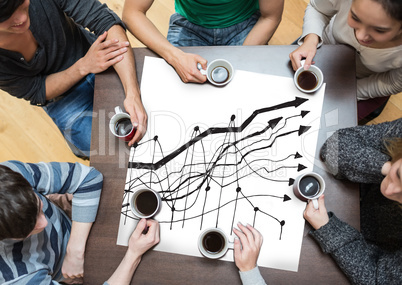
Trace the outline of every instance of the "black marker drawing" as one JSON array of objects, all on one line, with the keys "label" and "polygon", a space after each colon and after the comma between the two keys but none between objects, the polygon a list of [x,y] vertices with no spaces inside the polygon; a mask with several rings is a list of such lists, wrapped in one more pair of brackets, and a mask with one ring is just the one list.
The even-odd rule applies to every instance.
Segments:
[{"label": "black marker drawing", "polygon": [[[135,144],[128,165],[128,173],[121,212],[125,221],[136,218],[131,215],[129,201],[134,188],[143,185],[158,191],[162,198],[163,208],[170,211],[169,217],[165,216],[158,220],[162,224],[168,224],[171,231],[178,227],[185,228],[187,223],[197,223],[199,230],[212,225],[205,225],[205,219],[213,217],[213,226],[218,227],[225,226],[231,230],[235,225],[238,211],[241,204],[242,210],[252,213],[252,225],[255,226],[258,221],[269,219],[277,225],[277,239],[281,240],[287,221],[275,215],[266,205],[268,200],[284,204],[292,199],[285,193],[262,192],[258,194],[249,194],[248,184],[242,182],[251,178],[289,186],[293,183],[295,177],[289,177],[276,174],[281,171],[286,173],[290,170],[296,173],[306,168],[303,164],[303,157],[297,149],[280,157],[266,155],[273,147],[277,147],[285,141],[296,140],[309,131],[310,126],[301,124],[294,127],[296,122],[308,115],[309,111],[303,110],[302,106],[308,99],[297,97],[295,99],[281,104],[256,110],[239,126],[235,126],[235,115],[231,116],[227,127],[212,127],[202,131],[199,126],[194,127],[192,134],[187,142],[169,154],[165,154],[160,139],[157,135],[146,141]],[[268,117],[275,110],[275,116],[271,118],[259,129],[246,134],[244,132],[258,116],[264,115]],[[152,162],[139,161],[136,155],[138,149],[145,146],[153,150]],[[209,147],[207,156],[205,140],[213,141],[217,137],[221,140],[213,147]],[[230,207],[231,214],[230,221],[221,218],[221,212]],[[299,110],[290,112],[284,111],[291,108]],[[282,110],[283,116],[276,116]],[[156,158],[155,153],[160,154]]]}]

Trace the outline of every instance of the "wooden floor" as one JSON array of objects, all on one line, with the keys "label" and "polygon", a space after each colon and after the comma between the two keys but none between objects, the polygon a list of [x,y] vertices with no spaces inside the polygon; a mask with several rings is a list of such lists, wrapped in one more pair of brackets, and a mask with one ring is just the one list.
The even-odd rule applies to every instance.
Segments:
[{"label": "wooden floor", "polygon": [[[17,99],[0,90],[0,161],[8,160],[12,159],[26,162],[55,161],[81,162],[88,165],[90,161],[84,161],[74,156],[68,147],[60,132],[51,120],[41,108],[32,106],[26,101]],[[304,11],[308,1],[306,0],[286,0],[282,21],[277,31],[269,43],[275,45],[284,45],[291,44],[301,33]],[[174,0],[155,0],[153,5],[148,12],[148,16],[163,34],[166,36],[168,28],[168,21],[170,16],[174,11]],[[382,114],[370,123],[378,123],[393,120],[402,116],[402,93],[392,96]],[[104,0],[100,1],[105,3],[120,16],[124,4],[124,0]],[[144,46],[131,35],[129,35],[130,41],[134,47]]]}]

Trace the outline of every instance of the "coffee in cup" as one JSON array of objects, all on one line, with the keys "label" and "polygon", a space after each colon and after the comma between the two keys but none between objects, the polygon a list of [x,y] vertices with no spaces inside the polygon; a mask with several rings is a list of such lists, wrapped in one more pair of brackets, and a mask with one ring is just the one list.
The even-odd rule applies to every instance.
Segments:
[{"label": "coffee in cup", "polygon": [[226,253],[229,248],[233,249],[234,245],[233,243],[229,241],[226,235],[221,228],[209,228],[202,232],[199,237],[198,242],[198,247],[202,255],[208,258],[213,259],[217,259],[223,257]]},{"label": "coffee in cup", "polygon": [[312,93],[316,91],[320,88],[322,84],[324,79],[322,71],[316,66],[312,64],[308,70],[304,70],[303,63],[304,65],[304,61],[302,61],[302,66],[295,72],[294,77],[294,82],[297,88],[301,91],[305,93]]},{"label": "coffee in cup", "polygon": [[119,106],[118,106],[116,107],[115,108],[115,113],[111,119],[109,124],[109,128],[110,130],[115,136],[124,141],[129,141],[133,138],[135,133],[135,129],[132,124],[131,122],[130,115],[127,113],[123,112]]},{"label": "coffee in cup", "polygon": [[293,187],[293,191],[296,197],[303,201],[311,200],[315,209],[318,209],[318,198],[324,193],[325,189],[325,182],[323,178],[318,174],[314,172],[309,172],[303,174],[296,178]]},{"label": "coffee in cup", "polygon": [[130,202],[131,211],[132,211],[134,215],[140,218],[150,218],[154,216],[159,212],[161,205],[161,199],[159,194],[155,190],[142,186],[140,187],[136,188],[133,192]]},{"label": "coffee in cup", "polygon": [[222,59],[216,59],[211,62],[207,65],[207,69],[205,70],[202,69],[200,64],[198,62],[197,66],[200,71],[203,75],[206,75],[209,82],[216,86],[223,86],[229,83],[232,79],[234,75],[234,69],[230,62],[226,60]]}]

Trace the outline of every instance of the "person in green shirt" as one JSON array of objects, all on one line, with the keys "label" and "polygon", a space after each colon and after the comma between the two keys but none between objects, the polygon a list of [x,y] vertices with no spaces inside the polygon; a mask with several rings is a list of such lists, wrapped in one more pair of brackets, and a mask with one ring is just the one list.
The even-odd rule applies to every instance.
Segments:
[{"label": "person in green shirt", "polygon": [[211,46],[234,45],[264,45],[268,43],[281,21],[284,5],[284,0],[225,0],[221,1],[209,0],[190,1],[186,0],[175,0],[175,13],[171,16],[167,38],[163,36],[153,23],[147,18],[146,13],[153,4],[154,0],[126,0],[123,10],[122,18],[130,32],[145,45],[167,61],[166,62],[173,66],[183,82],[189,82],[202,83],[206,81],[206,77],[196,68],[199,62],[204,70],[207,66],[207,60],[196,54],[186,53],[179,49],[178,46]]}]

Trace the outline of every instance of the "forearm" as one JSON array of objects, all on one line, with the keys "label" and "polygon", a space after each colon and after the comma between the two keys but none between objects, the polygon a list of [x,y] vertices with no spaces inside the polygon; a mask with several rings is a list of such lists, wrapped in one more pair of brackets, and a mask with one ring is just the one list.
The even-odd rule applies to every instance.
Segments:
[{"label": "forearm", "polygon": [[63,71],[51,74],[46,77],[45,85],[46,87],[46,100],[50,100],[66,92],[71,88],[89,73],[85,68],[82,63],[83,63],[81,59],[77,61],[77,62],[67,69],[63,70]]},{"label": "forearm", "polygon": [[247,36],[243,44],[244,45],[266,45],[269,41],[275,32],[281,21],[284,7],[284,0],[273,1],[263,0],[259,0],[260,11],[261,15],[257,22]]},{"label": "forearm", "polygon": [[315,231],[310,233],[319,243],[324,252],[331,254],[339,266],[353,284],[393,284],[397,280],[401,281],[402,275],[400,270],[401,266],[401,252],[385,252],[376,246],[372,244],[367,243],[361,233],[352,227],[336,218],[336,216],[330,213],[330,220],[326,225]]},{"label": "forearm", "polygon": [[121,285],[130,284],[131,278],[132,280],[133,275],[141,260],[141,256],[137,256],[129,251],[127,251],[123,259],[116,270],[115,271],[112,275],[107,281],[107,284],[112,285],[116,284],[117,285]]},{"label": "forearm", "polygon": [[390,122],[386,122],[375,125],[367,125],[359,127],[344,128],[337,131],[324,143],[320,151],[320,156],[325,163],[328,171],[338,178],[345,178],[351,181],[361,183],[380,183],[383,178],[381,171],[382,166],[391,158],[385,153],[384,138],[400,137],[402,134],[401,124],[402,126],[402,119]]},{"label": "forearm", "polygon": [[166,37],[162,35],[155,25],[146,17],[145,12],[140,11],[136,8],[131,7],[131,1],[126,1],[125,5],[125,9],[123,12],[123,19],[126,24],[129,31],[139,40],[150,49],[166,60],[169,64],[174,65],[174,62],[180,57],[178,56],[184,52],[170,44]]},{"label": "forearm", "polygon": [[266,45],[272,37],[276,30],[281,20],[282,19],[264,19],[260,18],[247,36],[243,44],[244,45]]},{"label": "forearm", "polygon": [[83,261],[84,258],[86,243],[93,223],[82,223],[74,221],[72,221],[72,226],[69,240],[67,246],[66,254],[67,254],[74,257],[75,258],[82,259]]},{"label": "forearm", "polygon": [[[140,90],[138,84],[135,67],[134,55],[132,49],[129,47],[127,51],[123,56],[124,56],[123,60],[113,65],[113,66],[117,73],[122,83],[126,96],[140,96]],[[107,40],[117,39],[121,42],[129,42],[125,31],[120,25],[112,26],[108,32]]]},{"label": "forearm", "polygon": [[[322,42],[322,35],[325,28],[329,23],[330,19],[333,15],[328,15],[318,10],[318,9],[322,7],[316,7],[316,3],[310,2],[307,6],[303,20],[303,28],[301,38],[302,39],[309,34],[314,34],[318,36],[320,40],[319,43],[321,46]],[[324,2],[323,0],[319,3]]]},{"label": "forearm", "polygon": [[386,72],[378,73],[373,74],[367,77],[361,78],[357,80],[357,98],[360,100],[364,100],[372,98],[380,97],[389,96],[402,92],[402,68],[394,69]]}]

